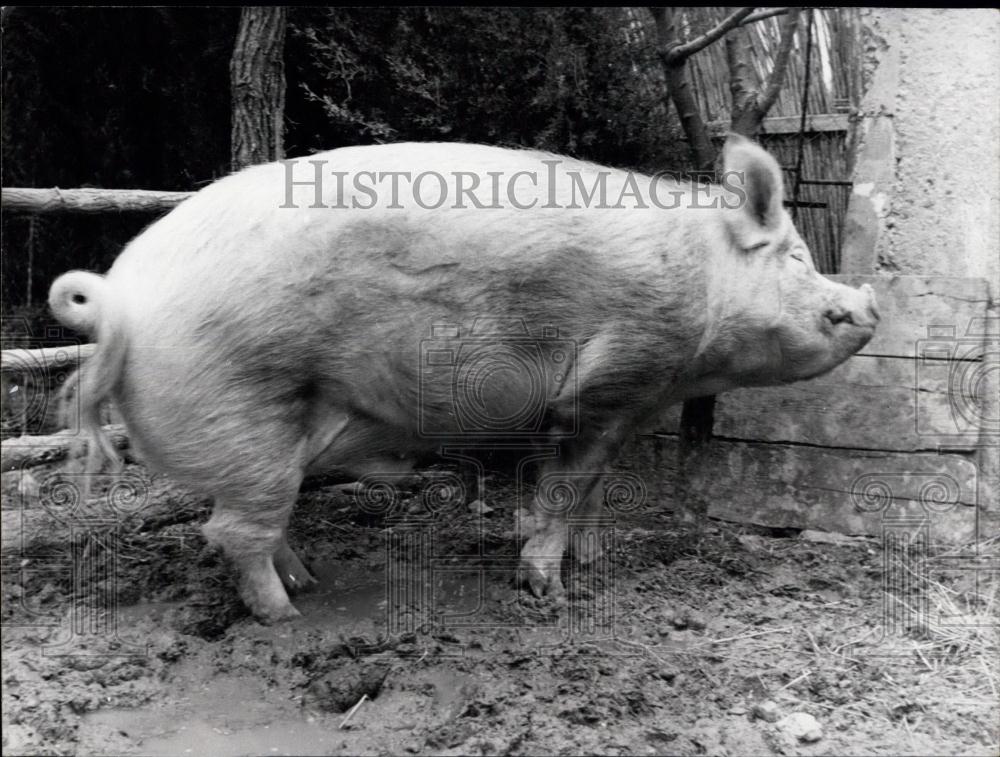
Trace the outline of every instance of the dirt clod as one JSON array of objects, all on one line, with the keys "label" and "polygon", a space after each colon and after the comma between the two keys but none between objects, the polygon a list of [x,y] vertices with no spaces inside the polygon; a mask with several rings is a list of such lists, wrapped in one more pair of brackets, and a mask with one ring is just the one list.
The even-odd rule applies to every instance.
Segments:
[{"label": "dirt clod", "polygon": [[755,704],[752,710],[752,715],[756,718],[769,723],[777,722],[781,716],[780,709],[776,703],[770,700],[766,700]]},{"label": "dirt clod", "polygon": [[812,715],[802,712],[795,712],[786,716],[777,723],[778,728],[791,739],[807,743],[813,743],[822,739],[823,733],[821,725]]},{"label": "dirt clod", "polygon": [[348,711],[364,696],[373,701],[378,695],[389,671],[388,666],[381,664],[348,663],[314,680],[309,684],[303,697],[303,706],[324,712],[341,713]]}]

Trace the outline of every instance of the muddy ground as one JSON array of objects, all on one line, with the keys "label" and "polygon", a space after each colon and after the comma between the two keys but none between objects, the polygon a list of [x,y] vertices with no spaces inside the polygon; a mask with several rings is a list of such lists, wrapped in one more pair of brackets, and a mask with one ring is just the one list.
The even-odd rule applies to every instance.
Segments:
[{"label": "muddy ground", "polygon": [[281,755],[376,754],[534,754],[925,755],[998,754],[997,584],[964,574],[942,575],[927,592],[932,616],[946,604],[964,622],[944,630],[885,609],[883,549],[878,541],[757,530],[721,523],[690,523],[656,500],[619,517],[605,535],[608,557],[583,570],[568,558],[562,566],[570,600],[561,609],[514,586],[518,541],[514,485],[498,476],[489,477],[486,505],[437,500],[430,510],[419,494],[401,496],[390,508],[331,485],[302,495],[291,525],[291,541],[319,578],[319,587],[295,599],[302,619],[267,628],[250,618],[237,599],[229,568],[199,535],[208,505],[131,464],[120,477],[95,478],[88,501],[49,468],[4,474],[3,671],[3,754]]}]

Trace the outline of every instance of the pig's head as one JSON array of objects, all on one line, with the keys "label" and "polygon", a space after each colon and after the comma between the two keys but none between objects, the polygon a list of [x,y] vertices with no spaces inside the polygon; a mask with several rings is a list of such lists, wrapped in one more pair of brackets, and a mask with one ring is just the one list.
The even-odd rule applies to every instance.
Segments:
[{"label": "pig's head", "polygon": [[879,316],[874,294],[868,284],[856,289],[831,281],[817,272],[810,253],[783,206],[783,182],[779,166],[771,156],[751,141],[733,134],[724,146],[724,186],[734,190],[719,216],[723,240],[716,239],[709,255],[708,328],[701,347],[708,384],[738,386],[775,384],[811,378],[834,368],[864,346],[872,338]]}]

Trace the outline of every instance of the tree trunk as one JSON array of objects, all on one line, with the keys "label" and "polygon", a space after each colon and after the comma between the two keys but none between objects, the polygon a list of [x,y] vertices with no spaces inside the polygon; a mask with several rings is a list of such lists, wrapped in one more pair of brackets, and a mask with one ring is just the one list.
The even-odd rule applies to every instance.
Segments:
[{"label": "tree trunk", "polygon": [[747,53],[749,42],[746,29],[738,28],[725,38],[725,48],[730,77],[731,111],[730,128],[734,133],[753,138],[762,124],[763,115],[758,109],[756,88],[751,83],[751,73]]},{"label": "tree trunk", "polygon": [[284,70],[283,50],[287,22],[285,7],[263,6],[248,6],[242,8],[239,28],[230,64],[232,107],[232,139],[231,156],[232,168],[236,170],[255,164],[268,162],[283,158],[283,122],[286,84]]},{"label": "tree trunk", "polygon": [[715,158],[715,151],[711,143],[707,127],[701,115],[687,77],[687,56],[671,56],[671,50],[680,44],[676,33],[675,12],[673,8],[649,8],[655,22],[657,33],[657,48],[663,64],[669,100],[675,107],[690,149],[695,171],[706,171],[712,169]]}]

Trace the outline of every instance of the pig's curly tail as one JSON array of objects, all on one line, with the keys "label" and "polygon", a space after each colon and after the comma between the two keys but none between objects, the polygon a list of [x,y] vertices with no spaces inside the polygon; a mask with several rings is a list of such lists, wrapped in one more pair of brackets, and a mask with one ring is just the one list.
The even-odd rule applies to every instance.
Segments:
[{"label": "pig's curly tail", "polygon": [[59,277],[50,288],[49,305],[54,315],[63,325],[85,333],[97,343],[95,352],[83,364],[66,384],[62,392],[62,399],[64,416],[70,406],[69,399],[75,391],[80,412],[81,429],[90,437],[86,472],[93,472],[100,467],[102,455],[117,465],[121,461],[100,422],[100,406],[108,398],[120,379],[123,371],[126,347],[116,307],[103,276],[83,271],[71,271]]}]

